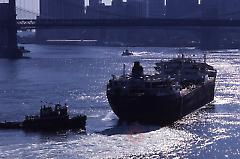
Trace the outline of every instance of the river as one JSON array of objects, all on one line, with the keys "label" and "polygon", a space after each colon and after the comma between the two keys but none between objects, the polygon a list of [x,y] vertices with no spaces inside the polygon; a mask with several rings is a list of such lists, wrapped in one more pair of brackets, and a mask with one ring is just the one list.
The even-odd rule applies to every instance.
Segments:
[{"label": "river", "polygon": [[118,120],[109,106],[106,96],[106,83],[110,79],[112,74],[121,75],[124,62],[127,70],[129,74],[133,61],[140,60],[147,73],[154,73],[153,64],[162,58],[168,58],[175,57],[180,53],[186,53],[186,56],[190,56],[203,57],[203,51],[192,48],[146,48],[134,47],[128,49],[134,52],[133,56],[125,57],[121,56],[122,51],[127,48],[113,47],[97,47],[38,45],[23,45],[32,52],[26,55],[30,58],[15,60],[0,59],[0,121],[18,121],[23,120],[25,115],[30,114],[37,114],[41,105],[41,101],[52,103],[68,103],[70,111],[70,115],[76,115],[80,113],[85,113],[88,117],[86,129],[86,133],[68,131],[51,133],[35,132],[27,132],[19,130],[0,130],[0,158],[117,158],[228,158],[239,158],[240,154],[240,67],[240,50],[228,50],[210,51],[206,52],[208,57],[207,62],[215,67],[218,72],[216,83],[215,101],[210,105],[205,106],[191,114],[178,121],[173,125],[162,127],[150,125],[142,125],[138,123],[126,124],[118,125]]}]

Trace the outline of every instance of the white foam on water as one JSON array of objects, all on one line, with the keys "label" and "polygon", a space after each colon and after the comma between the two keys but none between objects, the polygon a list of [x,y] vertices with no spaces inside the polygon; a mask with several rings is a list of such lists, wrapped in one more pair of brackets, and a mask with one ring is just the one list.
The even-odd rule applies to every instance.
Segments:
[{"label": "white foam on water", "polygon": [[108,113],[102,120],[103,121],[109,121],[115,119],[117,119],[117,116],[111,111],[109,112]]}]

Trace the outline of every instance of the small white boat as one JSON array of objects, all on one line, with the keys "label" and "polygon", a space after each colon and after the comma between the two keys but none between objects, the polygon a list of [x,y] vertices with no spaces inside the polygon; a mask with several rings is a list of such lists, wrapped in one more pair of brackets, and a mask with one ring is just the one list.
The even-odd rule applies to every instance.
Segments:
[{"label": "small white boat", "polygon": [[131,53],[127,48],[124,52],[123,50],[122,56],[128,56],[133,55],[132,51]]}]

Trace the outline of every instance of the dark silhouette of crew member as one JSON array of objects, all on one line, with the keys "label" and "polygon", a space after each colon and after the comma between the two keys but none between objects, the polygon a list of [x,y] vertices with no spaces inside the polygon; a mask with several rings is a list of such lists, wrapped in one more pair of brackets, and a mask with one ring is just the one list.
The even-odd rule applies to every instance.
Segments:
[{"label": "dark silhouette of crew member", "polygon": [[132,77],[134,78],[138,78],[143,77],[143,67],[141,66],[139,61],[135,61],[137,62],[134,62],[134,65],[132,69]]}]

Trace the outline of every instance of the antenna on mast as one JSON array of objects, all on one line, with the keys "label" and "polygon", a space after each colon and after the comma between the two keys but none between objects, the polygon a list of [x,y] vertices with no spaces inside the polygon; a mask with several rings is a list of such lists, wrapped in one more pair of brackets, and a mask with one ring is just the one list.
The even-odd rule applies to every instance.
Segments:
[{"label": "antenna on mast", "polygon": [[125,71],[126,68],[126,65],[124,63],[123,66],[123,75],[125,78],[126,73],[126,69]]},{"label": "antenna on mast", "polygon": [[206,52],[204,55],[204,63],[206,63]]}]

